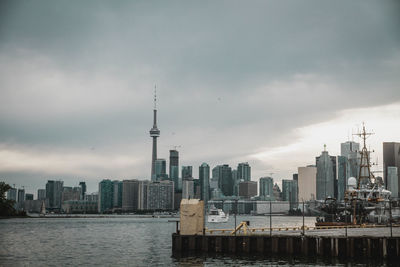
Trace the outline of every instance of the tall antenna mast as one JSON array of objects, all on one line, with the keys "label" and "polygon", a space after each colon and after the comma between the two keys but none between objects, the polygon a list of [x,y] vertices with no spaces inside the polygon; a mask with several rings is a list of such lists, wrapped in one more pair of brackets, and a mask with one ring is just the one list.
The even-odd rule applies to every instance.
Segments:
[{"label": "tall antenna mast", "polygon": [[371,178],[374,178],[373,174],[370,169],[371,166],[370,161],[370,153],[367,148],[366,145],[366,139],[373,134],[372,132],[368,133],[366,131],[364,121],[362,127],[362,132],[360,132],[356,134],[353,134],[359,136],[363,141],[363,147],[361,151],[360,150],[361,157],[360,162],[359,177],[357,185],[358,190],[359,189],[361,184],[366,184],[371,183]]},{"label": "tall antenna mast", "polygon": [[157,107],[156,104],[157,97],[156,96],[156,85],[155,83],[154,90],[154,109],[155,111]]}]

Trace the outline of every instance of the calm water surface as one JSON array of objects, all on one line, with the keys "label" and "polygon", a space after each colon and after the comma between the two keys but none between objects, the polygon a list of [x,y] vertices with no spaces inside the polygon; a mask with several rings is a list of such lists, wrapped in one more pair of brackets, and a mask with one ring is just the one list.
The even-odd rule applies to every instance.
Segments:
[{"label": "calm water surface", "polygon": [[[116,216],[109,218],[72,218],[14,219],[0,220],[0,266],[50,266],[76,266],[80,265],[131,266],[219,266],[223,265],[242,266],[282,265],[345,266],[363,266],[362,263],[333,262],[328,259],[323,260],[319,259],[275,258],[235,257],[219,255],[172,257],[171,240],[171,235],[175,230],[175,223],[168,222],[169,218],[138,218],[133,216],[127,217]],[[273,226],[298,226],[302,224],[302,217],[285,217],[273,217]],[[246,217],[238,216],[237,221],[250,220],[251,226],[268,226],[269,217],[252,216]],[[226,228],[233,227],[233,216],[228,223],[208,226],[210,228]],[[316,218],[306,218],[306,224],[312,226]],[[380,265],[385,266],[390,264],[369,262],[370,266]]]}]

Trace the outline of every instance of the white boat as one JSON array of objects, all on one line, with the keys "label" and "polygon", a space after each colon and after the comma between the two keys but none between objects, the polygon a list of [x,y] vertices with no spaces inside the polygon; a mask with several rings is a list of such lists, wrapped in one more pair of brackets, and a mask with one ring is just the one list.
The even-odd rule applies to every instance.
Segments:
[{"label": "white boat", "polygon": [[208,222],[211,223],[223,223],[228,221],[229,219],[229,214],[225,214],[223,210],[222,209],[218,209],[214,207],[211,207],[208,214]]}]

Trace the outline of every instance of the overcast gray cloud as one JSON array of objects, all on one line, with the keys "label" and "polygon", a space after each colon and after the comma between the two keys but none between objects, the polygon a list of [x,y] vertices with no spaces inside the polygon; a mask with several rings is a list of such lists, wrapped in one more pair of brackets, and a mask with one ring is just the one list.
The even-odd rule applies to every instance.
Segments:
[{"label": "overcast gray cloud", "polygon": [[181,144],[181,163],[197,166],[206,161],[213,165],[226,162],[235,165],[240,161],[251,161],[255,178],[272,168],[296,170],[296,166],[276,166],[252,159],[250,155],[301,140],[297,129],[333,119],[344,110],[373,106],[382,106],[400,101],[399,79],[400,67],[400,3],[396,1],[178,1],[1,1],[0,9],[0,151],[5,159],[0,166],[0,175],[6,180],[35,187],[42,186],[47,178],[63,178],[66,184],[76,182],[73,177],[82,177],[89,182],[91,190],[95,190],[97,182],[103,178],[147,178],[149,173],[151,140],[147,133],[151,125],[153,84],[158,84],[160,140],[159,157],[168,157],[168,149]]}]

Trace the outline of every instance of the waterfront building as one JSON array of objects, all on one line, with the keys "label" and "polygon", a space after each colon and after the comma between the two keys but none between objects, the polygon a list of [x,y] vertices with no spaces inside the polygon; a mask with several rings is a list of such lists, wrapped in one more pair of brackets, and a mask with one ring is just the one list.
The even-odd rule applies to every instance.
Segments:
[{"label": "waterfront building", "polygon": [[166,172],[166,160],[164,159],[156,159],[155,164],[155,171],[156,181],[167,180],[168,178],[168,176]]},{"label": "waterfront building", "polygon": [[[400,143],[396,142],[384,142],[383,145],[383,168],[384,182],[387,189],[388,187],[388,167],[397,167],[398,172],[397,173],[397,192],[400,192]],[[393,186],[392,189],[394,189]]]},{"label": "waterfront building", "polygon": [[297,192],[298,185],[297,181],[293,180],[288,180],[284,179],[283,181],[282,179],[282,200],[285,201],[289,201],[291,210],[292,209],[297,209],[298,207],[298,190]]},{"label": "waterfront building", "polygon": [[194,182],[193,178],[187,178],[182,181],[182,199],[191,199],[195,198],[194,186]]},{"label": "waterfront building", "polygon": [[25,195],[25,201],[28,200],[33,200],[34,196],[33,194],[27,193]]},{"label": "waterfront building", "polygon": [[7,192],[7,199],[10,200],[15,200],[13,201],[17,202],[17,189],[15,188],[10,188]]},{"label": "waterfront building", "polygon": [[148,189],[150,182],[151,181],[145,180],[141,180],[139,181],[138,200],[138,209],[141,210],[147,210]]},{"label": "waterfront building", "polygon": [[336,157],[328,155],[328,151],[324,150],[320,156],[316,157],[317,174],[316,183],[316,190],[317,200],[324,200],[328,197],[335,197],[336,169]]},{"label": "waterfront building", "polygon": [[138,200],[139,198],[139,180],[133,179],[131,180],[123,180],[122,193],[122,210],[126,212],[130,212],[138,210],[139,206]]},{"label": "waterfront building", "polygon": [[82,182],[79,183],[80,189],[81,191],[80,200],[84,200],[85,199],[86,189],[86,183],[82,181]]},{"label": "waterfront building", "polygon": [[79,187],[63,187],[62,198],[61,203],[65,202],[63,201],[74,200],[80,200],[81,194],[81,188]]},{"label": "waterfront building", "polygon": [[170,150],[169,172],[169,174],[170,180],[174,182],[174,185],[175,191],[179,190],[179,152],[176,150]]},{"label": "waterfront building", "polygon": [[189,178],[193,178],[192,171],[192,166],[182,166],[182,172],[181,177],[182,175],[182,182],[185,179]]},{"label": "waterfront building", "polygon": [[232,196],[233,194],[233,188],[232,171],[228,164],[223,164],[225,165],[219,165],[214,168],[213,168],[212,172],[213,174],[213,178],[217,178],[218,180],[218,188],[221,189],[222,193],[226,196]]},{"label": "waterfront building", "polygon": [[151,182],[148,186],[148,196],[147,201],[149,211],[150,210],[171,210],[173,209],[174,201],[174,184],[172,181],[164,180],[166,181],[155,182]]},{"label": "waterfront building", "polygon": [[305,167],[298,167],[298,196],[300,201],[302,201],[315,200],[316,196],[316,180],[317,168],[314,166],[309,166]]},{"label": "waterfront building", "polygon": [[273,193],[273,184],[274,186],[273,178],[271,177],[261,177],[259,180],[259,196],[260,196],[262,200],[275,200]]},{"label": "waterfront building", "polygon": [[38,189],[37,195],[37,199],[40,200],[46,200],[46,190],[44,189]]},{"label": "waterfront building", "polygon": [[98,212],[98,203],[97,201],[77,200],[69,200],[62,203],[62,211],[68,214],[93,214]]},{"label": "waterfront building", "polygon": [[157,126],[157,116],[156,97],[156,92],[155,92],[154,96],[154,100],[153,119],[153,126],[150,131],[150,138],[151,136],[153,142],[152,145],[152,156],[151,175],[151,180],[156,182],[157,178],[155,174],[155,162],[157,158],[157,139],[160,135],[160,131]]},{"label": "waterfront building", "polygon": [[46,184],[46,199],[48,200],[46,204],[46,209],[54,211],[58,211],[61,209],[62,199],[63,185],[63,181],[48,180]]},{"label": "waterfront building", "polygon": [[241,181],[239,184],[239,196],[244,198],[248,199],[257,195],[257,182],[253,181],[249,181],[245,180],[247,181]]},{"label": "waterfront building", "polygon": [[89,202],[94,202],[98,203],[98,193],[93,193],[89,194],[86,194],[85,196],[85,200]]},{"label": "waterfront building", "polygon": [[241,181],[241,180],[246,181],[251,181],[251,168],[247,161],[246,163],[239,163],[237,169],[237,179]]},{"label": "waterfront building", "polygon": [[123,186],[123,182],[118,180],[114,180],[113,183],[113,208],[116,209],[120,209],[122,208],[122,204]]},{"label": "waterfront building", "polygon": [[210,168],[208,164],[207,163],[203,163],[199,168],[199,173],[200,191],[201,195],[200,199],[203,200],[205,205],[206,205],[210,198]]},{"label": "waterfront building", "polygon": [[98,212],[101,213],[107,212],[111,212],[113,207],[113,183],[112,181],[108,179],[104,179],[99,183],[98,202]]},{"label": "waterfront building", "polygon": [[387,189],[392,192],[391,197],[392,199],[396,199],[400,197],[399,193],[398,176],[398,169],[397,167],[389,166],[387,168]]},{"label": "waterfront building", "polygon": [[337,199],[340,200],[344,200],[344,196],[347,186],[347,181],[351,176],[350,177],[351,170],[350,163],[347,157],[343,156],[338,156],[337,159],[337,177],[338,175],[337,184]]}]

